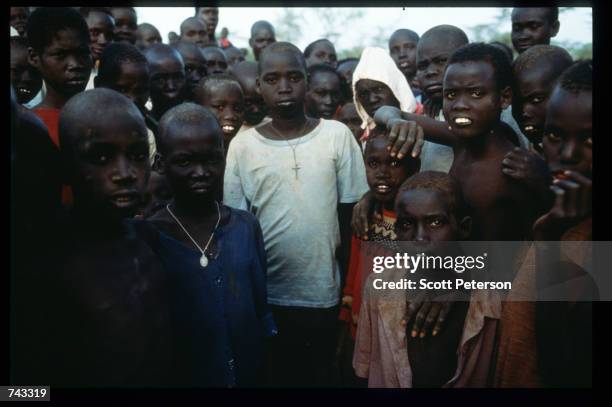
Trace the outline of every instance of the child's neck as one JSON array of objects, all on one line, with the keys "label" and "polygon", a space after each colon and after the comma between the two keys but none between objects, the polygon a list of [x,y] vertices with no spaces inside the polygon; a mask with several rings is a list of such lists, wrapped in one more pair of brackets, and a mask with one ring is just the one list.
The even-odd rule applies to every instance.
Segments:
[{"label": "child's neck", "polygon": [[110,219],[97,216],[92,216],[93,211],[88,208],[83,208],[75,204],[71,212],[73,224],[78,231],[79,239],[94,241],[113,240],[125,235],[126,229],[121,219]]},{"label": "child's neck", "polygon": [[273,114],[271,124],[277,136],[284,139],[290,139],[303,136],[305,134],[301,134],[307,125],[308,119],[301,109],[297,115],[290,118],[282,117]]},{"label": "child's neck", "polygon": [[185,219],[188,223],[190,220],[195,221],[207,218],[213,215],[217,217],[217,207],[215,200],[197,201],[189,199],[175,199],[170,204],[170,209],[181,219]]},{"label": "child's neck", "polygon": [[58,92],[50,86],[47,85],[47,91],[45,97],[41,103],[36,107],[42,108],[57,109],[61,109],[65,104],[71,96],[64,95]]},{"label": "child's neck", "polygon": [[502,137],[503,128],[501,122],[497,122],[495,125],[481,135],[467,139],[462,139],[462,146],[470,155],[476,158],[485,155],[491,146]]}]

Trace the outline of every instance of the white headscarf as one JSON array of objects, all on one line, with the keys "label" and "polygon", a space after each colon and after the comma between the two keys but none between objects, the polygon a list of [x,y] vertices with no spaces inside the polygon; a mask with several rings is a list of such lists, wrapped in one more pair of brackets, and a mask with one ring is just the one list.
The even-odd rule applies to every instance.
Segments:
[{"label": "white headscarf", "polygon": [[375,125],[374,120],[366,112],[358,100],[355,88],[357,81],[364,79],[375,80],[383,83],[389,87],[400,104],[400,109],[405,112],[414,113],[417,106],[417,102],[405,77],[390,56],[384,49],[377,47],[367,47],[363,51],[359,62],[353,73],[352,84],[354,103],[357,112],[362,120],[361,129],[367,128],[372,129]]}]

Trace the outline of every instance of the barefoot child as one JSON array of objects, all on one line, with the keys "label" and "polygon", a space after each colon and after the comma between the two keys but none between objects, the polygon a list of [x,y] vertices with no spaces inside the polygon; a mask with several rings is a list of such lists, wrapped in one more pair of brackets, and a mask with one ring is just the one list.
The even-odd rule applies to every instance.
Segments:
[{"label": "barefoot child", "polygon": [[[367,190],[365,172],[361,152],[349,129],[340,122],[309,118],[304,115],[304,100],[307,86],[306,65],[301,52],[292,43],[276,42],[266,47],[260,56],[258,87],[272,118],[271,122],[238,134],[229,146],[224,186],[224,202],[233,208],[245,205],[260,220],[268,257],[268,299],[280,331],[272,345],[270,384],[274,386],[329,386],[329,372],[333,356],[340,287],[340,275],[336,260],[336,251],[340,244],[340,230],[347,221],[347,207]],[[306,238],[309,245],[302,245]]]},{"label": "barefoot child", "polygon": [[169,110],[160,121],[159,149],[160,153],[160,169],[171,187],[174,196],[173,201],[149,220],[161,231],[155,246],[162,262],[170,273],[174,312],[177,317],[183,360],[187,365],[183,385],[199,387],[250,387],[261,385],[263,363],[264,335],[271,335],[274,327],[266,302],[266,259],[260,227],[255,217],[249,213],[226,206],[215,199],[221,192],[224,168],[223,133],[214,116],[204,108],[191,103],[186,103]]},{"label": "barefoot child", "polygon": [[213,75],[203,79],[196,89],[195,102],[209,109],[215,116],[223,132],[224,144],[225,148],[229,148],[230,143],[241,127],[244,120],[244,98],[241,87],[237,81],[228,75]]}]

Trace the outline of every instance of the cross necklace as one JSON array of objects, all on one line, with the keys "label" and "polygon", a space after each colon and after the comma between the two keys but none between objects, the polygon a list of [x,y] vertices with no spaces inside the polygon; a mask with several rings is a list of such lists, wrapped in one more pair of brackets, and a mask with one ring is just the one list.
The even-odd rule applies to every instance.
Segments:
[{"label": "cross necklace", "polygon": [[[296,149],[298,144],[297,142],[295,146],[290,143],[288,138],[284,137],[274,126],[271,122],[270,126],[277,135],[281,137],[285,140],[292,150],[293,155],[294,165],[291,169],[296,172],[295,173],[295,178],[297,181],[298,177],[298,170],[301,169],[298,162],[297,163],[296,154]],[[306,121],[299,131],[300,136],[298,138],[303,136],[303,132],[308,123],[308,119],[306,117]]]}]

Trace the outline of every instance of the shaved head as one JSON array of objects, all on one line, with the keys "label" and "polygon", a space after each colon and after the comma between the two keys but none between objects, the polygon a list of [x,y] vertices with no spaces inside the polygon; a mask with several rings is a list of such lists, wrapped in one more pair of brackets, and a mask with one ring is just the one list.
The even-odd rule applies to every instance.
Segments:
[{"label": "shaved head", "polygon": [[223,146],[223,134],[216,118],[209,110],[202,106],[194,103],[183,103],[167,111],[162,117],[159,123],[158,147],[162,153],[167,150],[167,142],[172,136],[173,132],[185,126],[200,128],[212,128],[218,130],[214,132],[217,136],[219,145]]},{"label": "shaved head", "polygon": [[419,40],[418,49],[422,48],[427,42],[432,42],[448,44],[449,47],[458,48],[469,43],[467,35],[458,27],[450,25],[440,25],[432,28],[425,32]]},{"label": "shaved head", "polygon": [[263,20],[261,20],[254,23],[251,28],[251,37],[254,37],[257,32],[262,29],[268,30],[269,31],[274,35],[275,35],[274,26],[273,28],[272,24],[267,21]]}]

